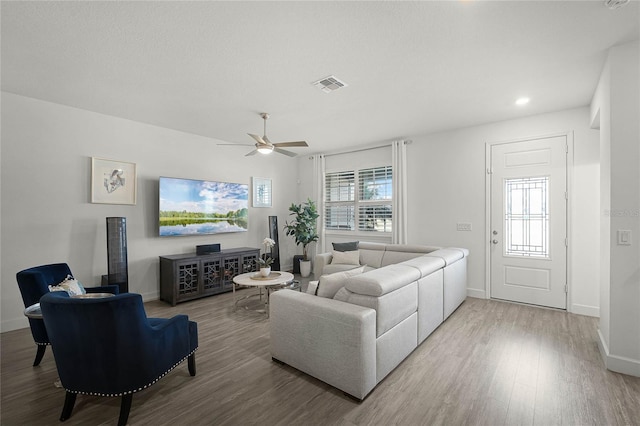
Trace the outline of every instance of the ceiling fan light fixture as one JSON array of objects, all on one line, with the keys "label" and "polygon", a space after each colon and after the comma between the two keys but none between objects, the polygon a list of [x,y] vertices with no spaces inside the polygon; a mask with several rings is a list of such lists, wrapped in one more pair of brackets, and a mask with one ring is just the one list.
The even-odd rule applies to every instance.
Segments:
[{"label": "ceiling fan light fixture", "polygon": [[271,153],[273,151],[274,147],[270,145],[265,145],[257,147],[257,151],[261,154],[262,154],[266,155]]}]

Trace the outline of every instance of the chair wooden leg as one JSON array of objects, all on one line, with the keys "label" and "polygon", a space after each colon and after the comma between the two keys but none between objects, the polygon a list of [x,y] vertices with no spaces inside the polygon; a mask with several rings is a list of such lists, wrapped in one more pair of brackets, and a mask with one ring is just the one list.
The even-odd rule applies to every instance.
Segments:
[{"label": "chair wooden leg", "polygon": [[133,394],[127,394],[122,396],[120,413],[118,422],[118,426],[125,426],[127,423],[130,410],[132,404],[132,400]]},{"label": "chair wooden leg", "polygon": [[78,394],[67,391],[66,393],[65,400],[63,408],[63,410],[60,417],[60,421],[64,421],[68,419],[70,417],[76,400],[77,395]]},{"label": "chair wooden leg", "polygon": [[195,376],[196,374],[196,369],[195,352],[188,357],[188,369],[191,376]]},{"label": "chair wooden leg", "polygon": [[37,351],[33,366],[38,366],[43,358],[44,355],[47,347],[46,345],[37,345]]}]

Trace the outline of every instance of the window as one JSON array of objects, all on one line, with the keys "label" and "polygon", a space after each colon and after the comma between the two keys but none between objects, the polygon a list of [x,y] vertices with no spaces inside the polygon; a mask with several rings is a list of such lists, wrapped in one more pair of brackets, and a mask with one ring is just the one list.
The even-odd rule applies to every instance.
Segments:
[{"label": "window", "polygon": [[325,174],[325,230],[357,231],[391,232],[392,222],[392,169],[390,165],[381,167],[330,173]]},{"label": "window", "polygon": [[505,255],[549,258],[549,215],[547,207],[549,203],[548,191],[549,177],[529,177],[525,178],[505,179],[505,226],[506,234]]}]

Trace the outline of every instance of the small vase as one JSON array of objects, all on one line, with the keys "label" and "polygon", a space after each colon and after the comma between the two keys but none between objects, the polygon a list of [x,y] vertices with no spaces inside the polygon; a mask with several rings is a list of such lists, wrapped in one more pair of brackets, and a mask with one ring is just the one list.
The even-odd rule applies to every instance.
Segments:
[{"label": "small vase", "polygon": [[270,275],[271,271],[271,267],[261,267],[259,272],[262,277],[267,277]]}]

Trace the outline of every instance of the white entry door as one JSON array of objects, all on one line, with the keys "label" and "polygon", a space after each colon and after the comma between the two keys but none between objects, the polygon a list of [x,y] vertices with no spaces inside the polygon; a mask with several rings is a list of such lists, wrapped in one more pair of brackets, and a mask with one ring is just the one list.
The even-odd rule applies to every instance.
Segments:
[{"label": "white entry door", "polygon": [[556,308],[567,309],[567,156],[568,148],[566,135],[525,141],[492,145],[490,162],[491,219],[490,228],[490,293],[492,298],[501,299]]}]

